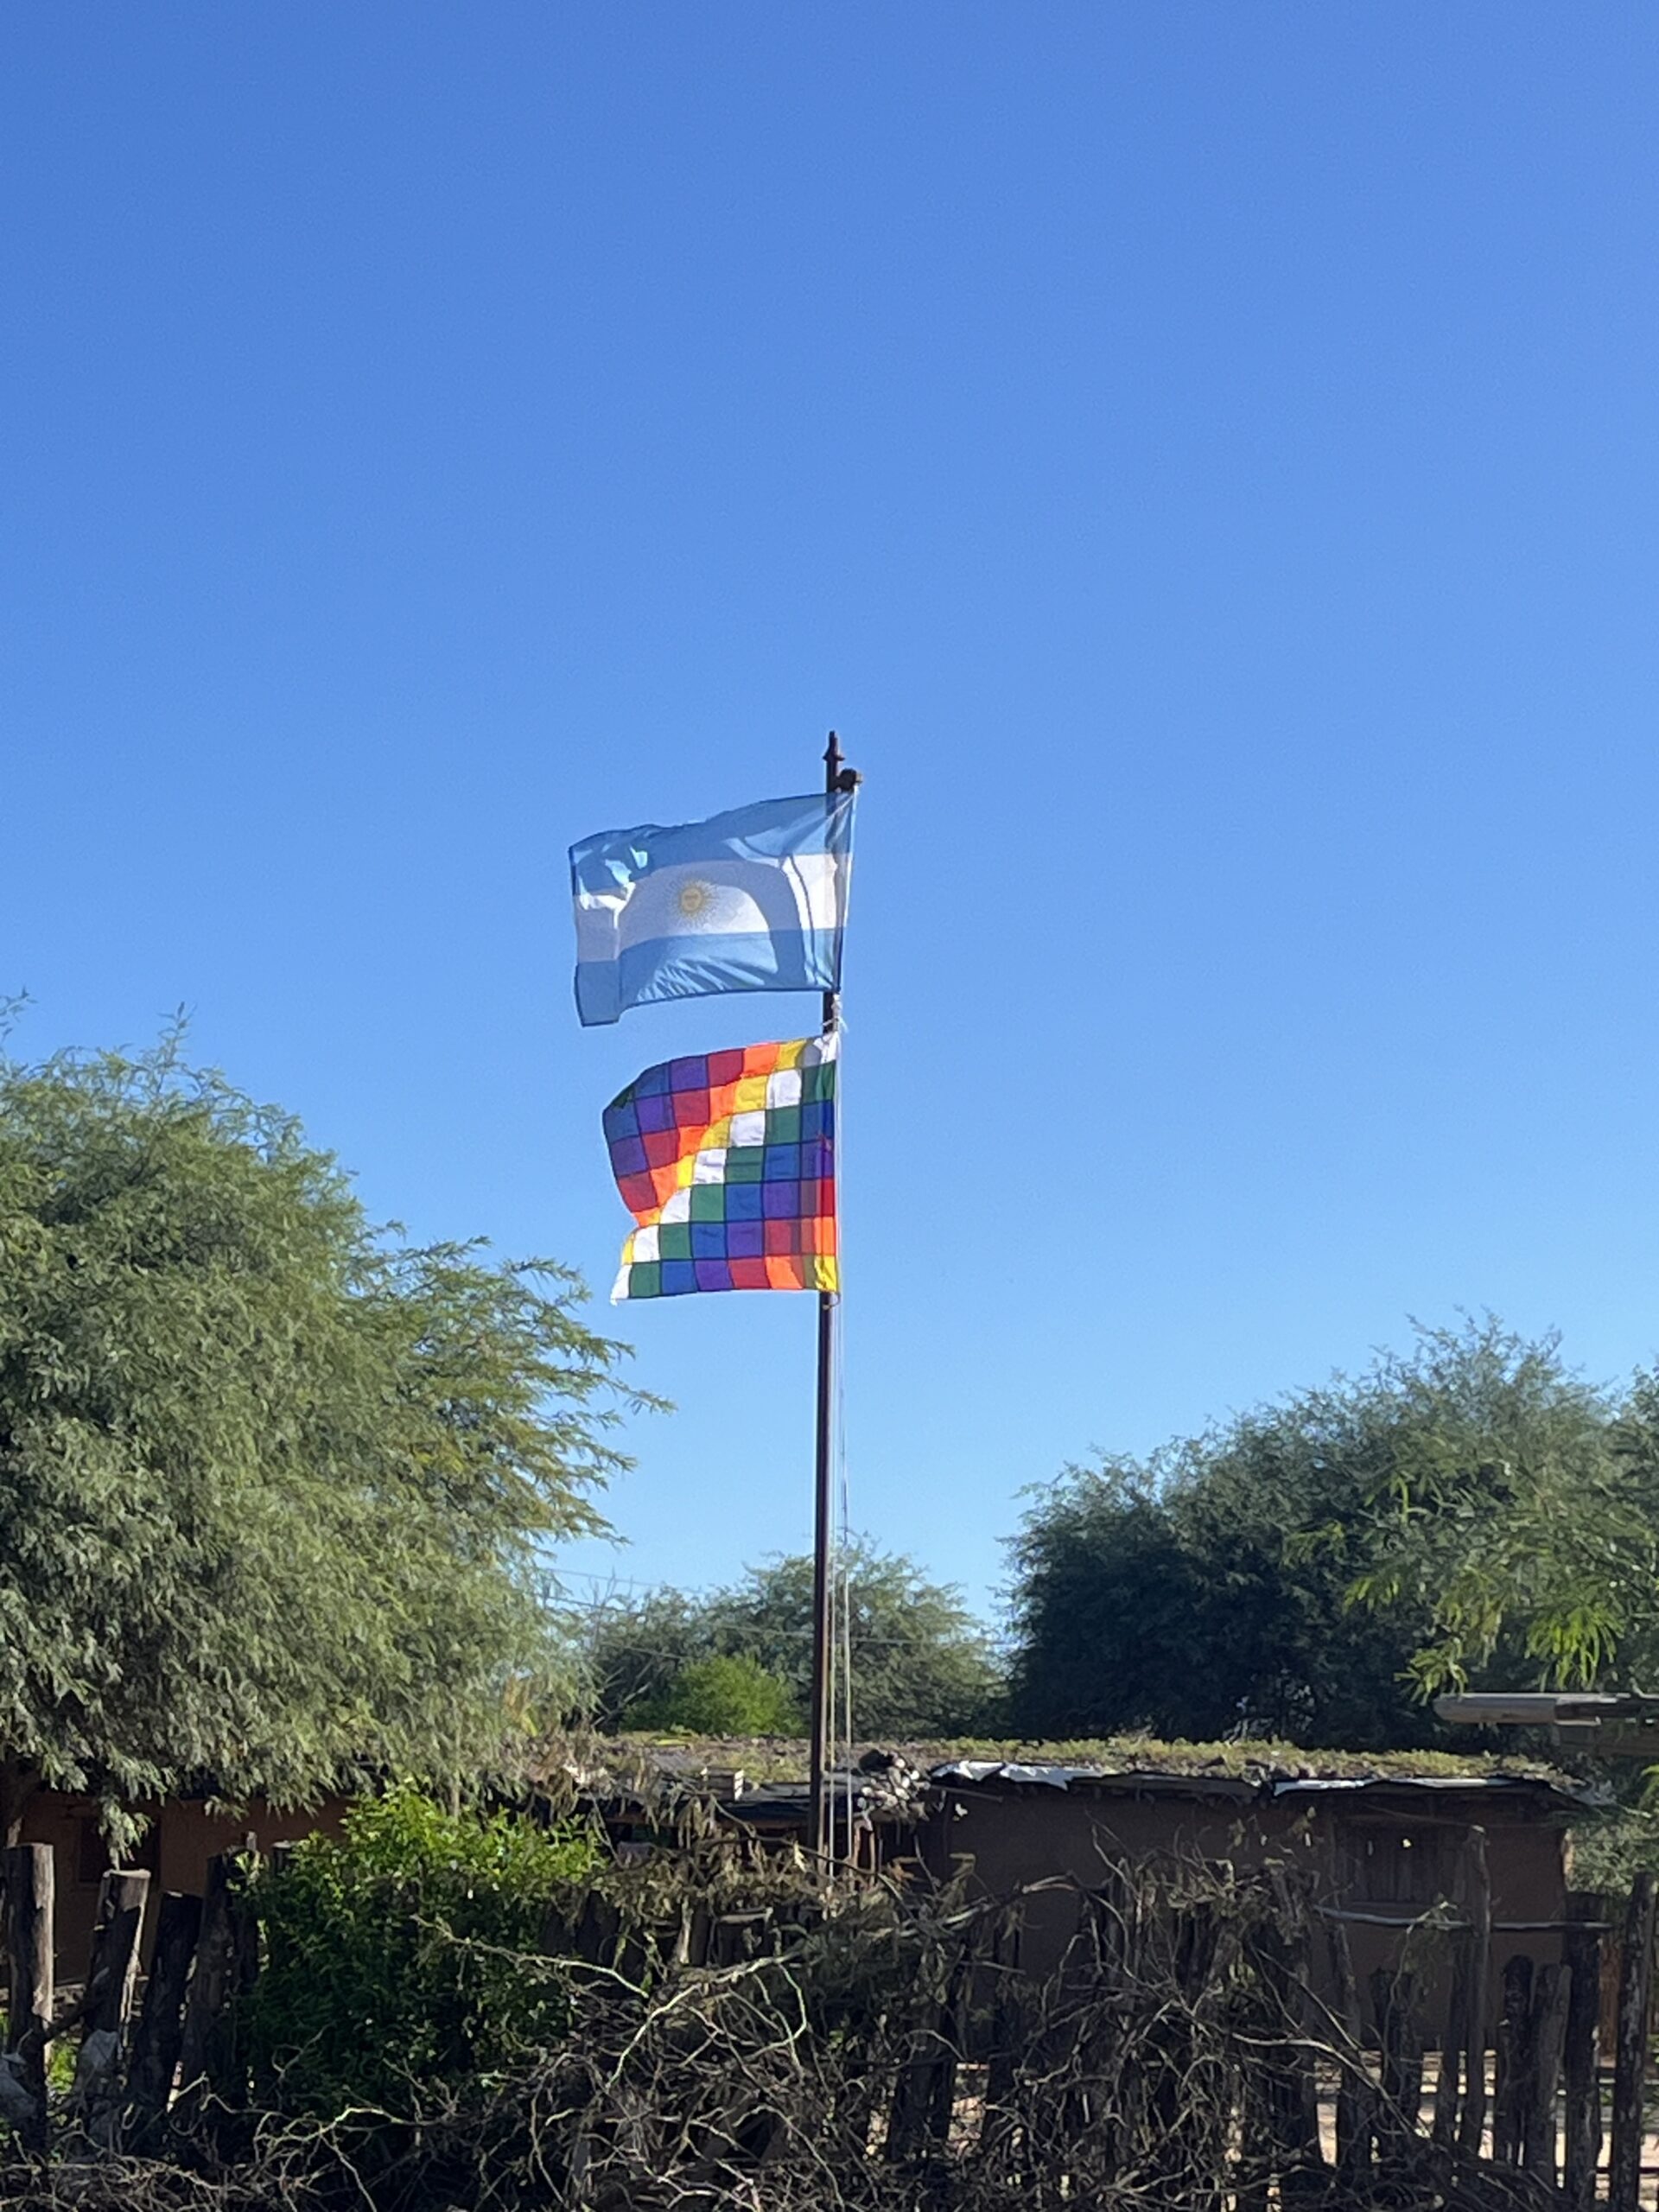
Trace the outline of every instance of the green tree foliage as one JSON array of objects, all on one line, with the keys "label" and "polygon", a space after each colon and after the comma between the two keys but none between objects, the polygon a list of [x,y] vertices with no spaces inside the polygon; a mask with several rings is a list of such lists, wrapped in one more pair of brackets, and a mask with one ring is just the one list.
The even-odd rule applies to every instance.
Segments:
[{"label": "green tree foliage", "polygon": [[1582,1688],[1620,1675],[1649,1681],[1659,1666],[1659,1373],[1640,1372],[1620,1396],[1593,1387],[1564,1367],[1554,1337],[1530,1344],[1491,1325],[1463,1339],[1428,1338],[1418,1375],[1401,1382],[1452,1400],[1428,1447],[1402,1457],[1373,1496],[1364,1525],[1348,1534],[1345,1555],[1360,1559],[1352,1593],[1381,1618],[1426,1612],[1429,1626],[1411,1661],[1412,1676],[1424,1695],[1494,1675],[1507,1681]]},{"label": "green tree foliage", "polygon": [[[840,1565],[847,1583],[855,1729],[860,1736],[924,1738],[974,1732],[989,1723],[1001,1688],[999,1673],[989,1642],[954,1586],[931,1583],[912,1560],[858,1537],[845,1548]],[[723,1649],[747,1651],[789,1684],[804,1711],[810,1698],[813,1564],[808,1555],[795,1555],[751,1570],[743,1581],[713,1603],[714,1629]]]},{"label": "green tree foliage", "polygon": [[665,1689],[641,1701],[631,1713],[630,1726],[640,1729],[679,1730],[714,1736],[787,1736],[799,1732],[803,1721],[787,1685],[748,1655],[734,1653],[716,1653],[683,1663]]},{"label": "green tree foliage", "polygon": [[594,1869],[598,1852],[584,1830],[546,1829],[522,1815],[447,1812],[409,1785],[353,1806],[339,1839],[315,1836],[296,1846],[284,1864],[257,1868],[251,1890],[264,1952],[247,2020],[251,2057],[263,2094],[286,2112],[329,2119],[365,2102],[397,2113],[416,2107],[423,2090],[440,2082],[460,2085],[510,2066],[563,2031],[569,2006],[557,1963],[541,1955],[550,1909]]},{"label": "green tree foliage", "polygon": [[0,1060],[0,1749],[13,1783],[31,1769],[54,1786],[101,1790],[110,1808],[207,1776],[223,1791],[302,1802],[335,1780],[386,1770],[456,1774],[500,1731],[504,1689],[551,1663],[548,1616],[537,1600],[545,1543],[599,1525],[591,1494],[619,1461],[605,1440],[619,1351],[578,1319],[579,1284],[557,1267],[496,1267],[476,1247],[411,1248],[372,1230],[344,1173],[285,1116],[182,1064],[176,1039],[145,1057],[61,1058],[35,1068]]},{"label": "green tree foliage", "polygon": [[[1491,1603],[1492,1573],[1552,1577],[1528,1560],[1541,1548],[1560,1560],[1573,1540],[1537,1506],[1513,1518],[1541,1483],[1558,1507],[1606,1495],[1609,1407],[1562,1365],[1554,1339],[1529,1345],[1489,1321],[1419,1335],[1412,1351],[1167,1446],[1144,1461],[1121,1459],[1068,1475],[1039,1497],[1014,1545],[1014,1719],[1031,1732],[1077,1734],[1144,1727],[1161,1735],[1206,1738],[1236,1730],[1317,1745],[1412,1745],[1435,1732],[1421,1694],[1458,1667],[1488,1667],[1510,1682],[1541,1618]],[[1549,1656],[1560,1646],[1559,1613],[1551,1619]]]},{"label": "green tree foliage", "polygon": [[[1001,1691],[1000,1673],[990,1642],[954,1587],[931,1583],[912,1560],[859,1539],[849,1548],[844,1563],[849,1586],[854,1726],[859,1736],[912,1738],[978,1732],[995,1723]],[[810,1703],[812,1637],[812,1560],[804,1555],[779,1559],[749,1571],[739,1584],[699,1600],[675,1592],[656,1592],[632,1605],[607,1609],[596,1616],[590,1651],[597,1719],[606,1726],[634,1726],[690,1663],[716,1654],[748,1657],[782,1683],[798,1713]]]},{"label": "green tree foliage", "polygon": [[706,1599],[666,1586],[626,1595],[614,1593],[594,1606],[589,1613],[583,1646],[582,1707],[600,1727],[638,1726],[638,1714],[666,1694],[684,1667],[714,1653]]}]

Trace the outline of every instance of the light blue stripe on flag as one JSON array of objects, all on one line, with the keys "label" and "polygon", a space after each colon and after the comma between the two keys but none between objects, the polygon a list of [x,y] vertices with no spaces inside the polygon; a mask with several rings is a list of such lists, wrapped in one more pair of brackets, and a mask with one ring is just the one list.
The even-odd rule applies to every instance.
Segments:
[{"label": "light blue stripe on flag", "polygon": [[570,849],[578,950],[575,987],[580,1019],[587,1026],[614,1022],[629,1007],[664,1000],[747,990],[825,990],[839,986],[842,939],[850,877],[853,793],[769,800],[691,824],[601,833]]}]

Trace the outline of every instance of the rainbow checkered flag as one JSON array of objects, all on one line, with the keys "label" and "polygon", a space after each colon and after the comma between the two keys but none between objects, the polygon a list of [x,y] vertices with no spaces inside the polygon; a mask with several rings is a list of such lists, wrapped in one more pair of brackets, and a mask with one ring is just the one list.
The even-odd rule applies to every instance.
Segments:
[{"label": "rainbow checkered flag", "polygon": [[837,1036],[830,1035],[677,1058],[645,1070],[604,1112],[604,1130],[619,1190],[638,1225],[625,1243],[613,1301],[739,1289],[837,1290],[834,1129]]}]

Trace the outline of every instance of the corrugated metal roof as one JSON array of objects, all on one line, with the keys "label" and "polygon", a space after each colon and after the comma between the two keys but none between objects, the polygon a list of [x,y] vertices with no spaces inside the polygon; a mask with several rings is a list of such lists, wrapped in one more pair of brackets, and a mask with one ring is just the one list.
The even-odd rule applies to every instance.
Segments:
[{"label": "corrugated metal roof", "polygon": [[1476,1774],[1466,1776],[1386,1777],[1276,1780],[1268,1785],[1273,1797],[1319,1795],[1334,1792],[1377,1792],[1392,1795],[1424,1791],[1460,1794],[1524,1793],[1578,1807],[1606,1802],[1607,1792],[1588,1785],[1569,1783],[1565,1778],[1554,1781],[1539,1777]]},{"label": "corrugated metal roof", "polygon": [[1238,1777],[1181,1774],[1141,1769],[1114,1770],[1103,1768],[969,1759],[944,1763],[929,1770],[929,1780],[942,1786],[969,1786],[996,1782],[1011,1787],[1036,1786],[1066,1791],[1081,1786],[1093,1792],[1186,1797],[1220,1797],[1246,1802],[1260,1794],[1257,1783]]},{"label": "corrugated metal roof", "polygon": [[1333,1793],[1379,1792],[1389,1795],[1517,1792],[1574,1807],[1600,1802],[1595,1791],[1541,1777],[1484,1773],[1418,1776],[1302,1777],[1192,1775],[1141,1769],[1110,1770],[1098,1767],[964,1759],[943,1763],[929,1770],[929,1780],[943,1787],[1040,1787],[1065,1792],[1084,1788],[1092,1794],[1132,1794],[1162,1797],[1224,1798],[1236,1802],[1294,1796],[1314,1798]]}]

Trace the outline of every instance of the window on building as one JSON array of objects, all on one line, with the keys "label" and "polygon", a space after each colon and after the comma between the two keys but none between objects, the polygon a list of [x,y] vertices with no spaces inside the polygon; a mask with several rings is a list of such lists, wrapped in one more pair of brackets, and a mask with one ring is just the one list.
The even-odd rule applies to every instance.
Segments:
[{"label": "window on building", "polygon": [[1426,1909],[1450,1892],[1454,1876],[1456,1835],[1446,1827],[1406,1827],[1379,1822],[1351,1824],[1340,1833],[1338,1868],[1345,1901],[1353,1905],[1400,1906]]}]

